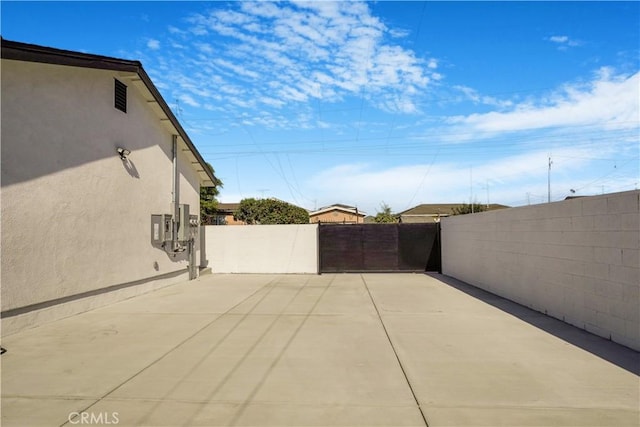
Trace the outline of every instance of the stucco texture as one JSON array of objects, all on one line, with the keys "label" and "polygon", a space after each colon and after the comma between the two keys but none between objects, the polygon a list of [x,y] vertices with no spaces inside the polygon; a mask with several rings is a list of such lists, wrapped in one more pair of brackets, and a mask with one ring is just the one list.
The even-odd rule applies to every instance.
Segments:
[{"label": "stucco texture", "polygon": [[[150,218],[152,214],[171,213],[172,179],[172,134],[153,110],[147,97],[136,87],[135,74],[66,66],[2,60],[2,311],[14,309],[125,283],[144,280],[187,268],[186,256],[171,256],[151,244]],[[199,212],[199,177],[187,159],[179,153],[180,202],[189,204],[193,213]],[[114,108],[114,77],[128,85],[128,112],[124,113]],[[121,160],[115,151],[118,146],[132,151],[126,161]]]}]

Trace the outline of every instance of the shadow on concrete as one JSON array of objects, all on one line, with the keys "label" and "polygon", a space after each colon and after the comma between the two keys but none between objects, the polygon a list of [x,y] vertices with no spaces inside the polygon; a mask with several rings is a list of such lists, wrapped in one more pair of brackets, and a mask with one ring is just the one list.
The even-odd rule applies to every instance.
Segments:
[{"label": "shadow on concrete", "polygon": [[591,353],[632,373],[640,376],[640,353],[629,348],[593,334],[557,319],[534,310],[451,277],[436,273],[425,273],[428,275],[450,286],[516,317],[567,342]]}]

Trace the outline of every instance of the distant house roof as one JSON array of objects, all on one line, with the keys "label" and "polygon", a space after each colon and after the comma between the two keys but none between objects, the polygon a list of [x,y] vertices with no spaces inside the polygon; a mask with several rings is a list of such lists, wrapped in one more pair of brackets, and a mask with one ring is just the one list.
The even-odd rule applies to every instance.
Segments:
[{"label": "distant house roof", "polygon": [[452,209],[461,205],[459,204],[422,204],[399,213],[398,215],[430,215],[439,214],[448,215],[452,214]]},{"label": "distant house roof", "polygon": [[201,186],[210,187],[215,185],[216,180],[213,174],[189,137],[143,68],[141,62],[59,49],[24,43],[12,41],[0,38],[2,59],[41,63],[116,71],[134,77],[130,80],[147,97],[147,101],[153,110],[168,127],[170,131],[178,135],[188,149],[186,153],[199,176]]},{"label": "distant house roof", "polygon": [[216,211],[222,213],[227,213],[231,214],[239,208],[240,204],[241,203],[218,203],[217,208],[216,206]]},{"label": "distant house roof", "polygon": [[320,214],[337,210],[338,211],[349,213],[363,217],[365,217],[366,213],[359,211],[357,207],[350,206],[342,204],[333,204],[335,205],[326,206],[319,209],[315,211],[309,213],[310,216],[320,215]]},{"label": "distant house roof", "polygon": [[[453,209],[462,206],[462,204],[422,204],[399,213],[398,215],[402,216],[421,215],[440,215],[444,216],[453,214]],[[488,204],[488,211],[507,208],[509,207],[504,205],[498,204]]]}]

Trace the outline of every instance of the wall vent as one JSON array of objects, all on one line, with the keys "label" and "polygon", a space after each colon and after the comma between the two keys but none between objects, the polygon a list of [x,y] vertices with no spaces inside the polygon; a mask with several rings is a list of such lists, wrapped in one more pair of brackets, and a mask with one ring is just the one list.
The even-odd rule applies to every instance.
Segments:
[{"label": "wall vent", "polygon": [[115,83],[114,90],[114,104],[115,108],[125,113],[127,112],[127,86],[118,80],[114,79]]}]

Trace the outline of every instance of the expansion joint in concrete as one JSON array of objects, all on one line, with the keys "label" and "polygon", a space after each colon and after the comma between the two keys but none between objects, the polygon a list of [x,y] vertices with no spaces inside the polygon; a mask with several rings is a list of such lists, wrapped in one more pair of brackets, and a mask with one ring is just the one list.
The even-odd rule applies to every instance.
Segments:
[{"label": "expansion joint in concrete", "polygon": [[360,273],[360,277],[363,283],[375,310],[378,318],[384,331],[391,348],[394,354],[398,364],[404,376],[406,382],[412,395],[416,405],[419,411],[424,422],[426,427],[430,427],[429,426],[427,419],[422,408],[412,385],[407,374],[404,366],[402,363],[384,322],[381,316],[380,312],[366,281]]}]

